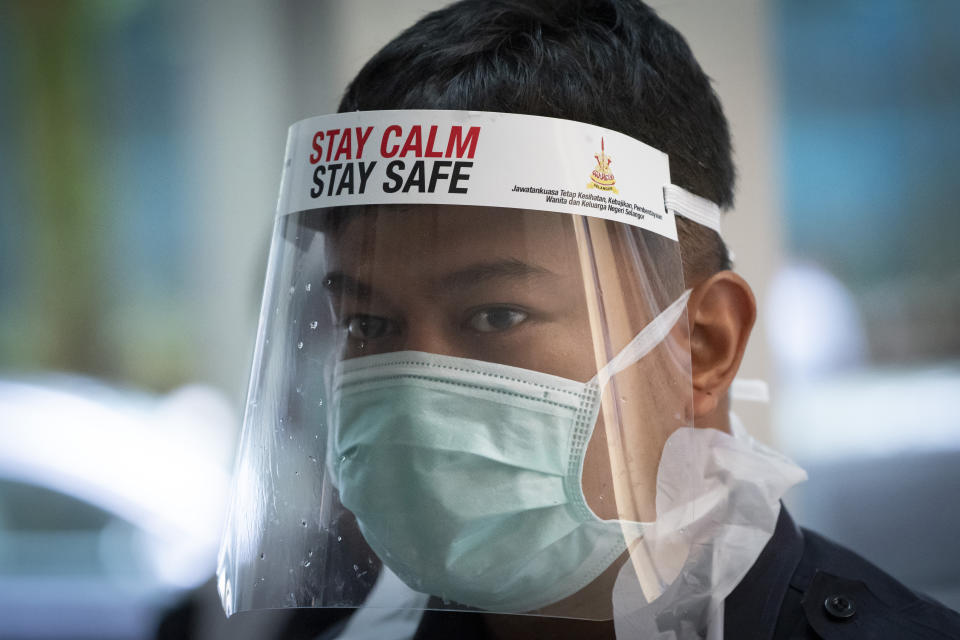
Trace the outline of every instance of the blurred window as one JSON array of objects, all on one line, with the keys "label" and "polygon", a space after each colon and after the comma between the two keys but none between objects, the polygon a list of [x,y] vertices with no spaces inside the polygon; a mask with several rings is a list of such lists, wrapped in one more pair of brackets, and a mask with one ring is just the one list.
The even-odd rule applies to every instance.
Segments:
[{"label": "blurred window", "polygon": [[105,527],[112,518],[110,514],[95,506],[70,496],[39,486],[7,481],[0,481],[0,515],[3,529],[7,531],[80,531],[84,530],[97,531]]},{"label": "blurred window", "polygon": [[794,260],[815,263],[837,278],[848,290],[861,315],[871,361],[878,364],[954,359],[960,356],[960,250],[960,217],[956,213],[960,184],[955,175],[960,162],[960,44],[955,28],[960,22],[960,3],[941,0],[919,3],[905,0],[841,3],[823,1],[797,2],[782,0],[777,3],[774,41],[778,50],[782,103],[784,191],[788,250]]},{"label": "blurred window", "polygon": [[198,178],[191,176],[184,121],[188,57],[178,30],[180,20],[189,20],[188,5],[134,2],[44,3],[17,1],[0,6],[0,83],[6,90],[0,103],[0,289],[0,366],[6,369],[82,371],[155,388],[169,388],[190,379],[196,363],[191,359],[189,291],[190,225],[200,217],[189,210],[187,193]]},{"label": "blurred window", "polygon": [[14,481],[0,480],[0,577],[23,576],[133,576],[141,573],[141,561],[137,556],[137,532],[133,526],[93,504],[47,488]]},{"label": "blurred window", "polygon": [[764,311],[779,382],[773,405],[775,433],[784,449],[808,468],[810,479],[786,497],[802,523],[851,547],[913,587],[960,609],[960,556],[955,543],[960,520],[956,497],[960,484],[960,417],[954,408],[960,393],[960,221],[956,211],[960,195],[960,40],[956,36],[960,3],[945,0],[848,2],[778,0],[772,40],[779,60],[781,141],[787,265],[773,280]]}]

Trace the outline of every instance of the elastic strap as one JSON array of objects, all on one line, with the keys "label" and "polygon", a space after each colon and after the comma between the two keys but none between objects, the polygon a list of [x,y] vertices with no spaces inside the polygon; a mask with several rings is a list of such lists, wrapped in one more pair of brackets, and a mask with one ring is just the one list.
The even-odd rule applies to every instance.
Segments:
[{"label": "elastic strap", "polygon": [[665,208],[675,215],[684,217],[696,223],[714,230],[717,234],[721,236],[721,212],[718,205],[707,199],[693,194],[679,186],[671,184],[663,187]]},{"label": "elastic strap", "polygon": [[765,403],[769,403],[769,389],[766,381],[759,379],[753,379],[735,378],[732,383],[730,392],[732,399],[737,400]]}]

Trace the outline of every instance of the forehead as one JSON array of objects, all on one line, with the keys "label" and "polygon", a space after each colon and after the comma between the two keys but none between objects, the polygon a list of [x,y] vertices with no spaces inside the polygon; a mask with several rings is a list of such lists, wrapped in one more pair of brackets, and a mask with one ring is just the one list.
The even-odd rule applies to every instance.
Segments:
[{"label": "forehead", "polygon": [[549,270],[568,271],[577,261],[577,248],[572,215],[491,207],[464,206],[419,205],[366,207],[348,212],[336,233],[327,234],[327,247],[332,258],[347,268],[410,270],[415,265],[429,264],[438,268],[462,265],[483,260],[509,259],[538,265]]}]

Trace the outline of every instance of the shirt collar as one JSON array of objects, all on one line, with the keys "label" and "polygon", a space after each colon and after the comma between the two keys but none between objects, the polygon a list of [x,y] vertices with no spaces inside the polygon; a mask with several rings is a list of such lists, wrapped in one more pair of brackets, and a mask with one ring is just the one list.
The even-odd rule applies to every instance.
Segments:
[{"label": "shirt collar", "polygon": [[781,606],[793,575],[803,555],[804,543],[802,533],[782,504],[774,533],[750,570],[724,602],[724,637],[740,637],[745,629],[752,629],[750,637],[764,640],[772,638],[779,615]]}]

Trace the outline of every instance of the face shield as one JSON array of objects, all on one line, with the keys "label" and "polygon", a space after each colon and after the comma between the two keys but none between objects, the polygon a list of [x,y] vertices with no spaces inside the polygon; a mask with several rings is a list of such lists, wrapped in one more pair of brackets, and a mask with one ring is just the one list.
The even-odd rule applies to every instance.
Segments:
[{"label": "face shield", "polygon": [[[715,224],[717,207],[670,185],[667,156],[633,138],[586,124],[539,117],[456,111],[352,112],[301,121],[290,132],[232,498],[219,561],[219,587],[226,612],[283,607],[379,607],[402,610],[443,609],[597,619],[631,615],[676,589],[669,616],[705,616],[703,595],[750,566],[760,549],[741,568],[718,570],[717,525],[701,524],[743,520],[724,500],[736,472],[710,476],[718,443],[692,429],[692,390],[685,286],[674,217],[677,212]],[[754,529],[761,548],[774,527],[767,512]]]}]

